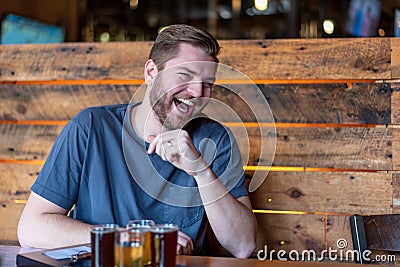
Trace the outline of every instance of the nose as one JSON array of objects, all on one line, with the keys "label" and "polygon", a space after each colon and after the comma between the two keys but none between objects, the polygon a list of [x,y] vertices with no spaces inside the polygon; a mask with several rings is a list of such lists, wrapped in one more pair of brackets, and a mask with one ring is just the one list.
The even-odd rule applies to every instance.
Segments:
[{"label": "nose", "polygon": [[187,89],[190,94],[194,97],[201,97],[203,93],[203,82],[199,81],[194,82],[190,83]]}]

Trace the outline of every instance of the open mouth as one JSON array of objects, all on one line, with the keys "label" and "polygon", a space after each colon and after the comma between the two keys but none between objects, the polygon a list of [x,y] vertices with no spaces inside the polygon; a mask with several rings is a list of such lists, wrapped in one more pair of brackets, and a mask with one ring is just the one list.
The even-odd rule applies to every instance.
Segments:
[{"label": "open mouth", "polygon": [[196,101],[194,99],[192,100],[182,98],[176,97],[178,98],[174,98],[174,100],[173,100],[177,108],[180,112],[185,113],[189,112],[190,108],[194,107],[196,105]]}]

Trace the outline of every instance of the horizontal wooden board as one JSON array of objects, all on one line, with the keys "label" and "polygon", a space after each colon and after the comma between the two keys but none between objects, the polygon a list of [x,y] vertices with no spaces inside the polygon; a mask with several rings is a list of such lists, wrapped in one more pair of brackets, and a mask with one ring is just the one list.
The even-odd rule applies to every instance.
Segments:
[{"label": "horizontal wooden board", "polygon": [[317,84],[277,85],[260,85],[261,90],[268,101],[276,122],[301,123],[323,123],[340,124],[344,123],[379,124],[390,124],[390,116],[391,108],[390,104],[391,90],[390,85],[386,83],[377,84],[375,83],[353,83],[349,88],[347,84]]},{"label": "horizontal wooden board", "polygon": [[[220,62],[236,69],[253,79],[391,79],[391,44],[390,39],[380,38],[353,38],[329,39],[290,39],[260,40],[226,40],[220,41],[223,50],[220,56]],[[44,80],[133,79],[143,79],[143,68],[150,50],[152,42],[127,42],[123,43],[114,42],[110,43],[66,43],[60,44],[0,46],[0,80],[9,81]]]},{"label": "horizontal wooden board", "polygon": [[400,100],[400,83],[392,83],[391,85],[393,92],[392,91],[391,102],[392,109],[391,112],[391,118],[392,124],[396,125],[400,124],[400,104],[399,106]]},{"label": "horizontal wooden board", "polygon": [[17,164],[12,164],[8,163],[6,164],[0,164],[0,172],[2,175],[2,179],[0,185],[0,203],[10,202],[16,200],[26,200],[30,193],[30,187],[36,179],[42,167],[41,165]]},{"label": "horizontal wooden board", "polygon": [[[276,148],[273,164],[277,166],[288,166],[326,168],[350,169],[373,170],[392,170],[392,131],[397,129],[383,128],[331,128],[317,127],[315,128],[276,128]],[[253,151],[250,155],[249,161],[252,165],[257,162],[261,165],[268,164],[270,156],[266,153],[264,159],[258,157],[262,148],[261,140],[256,130],[249,128],[248,131],[249,135],[248,140]],[[238,138],[239,146],[243,152],[248,148],[246,145],[247,140],[246,136]],[[263,143],[273,142],[274,136],[266,136],[262,139]]]},{"label": "horizontal wooden board", "polygon": [[306,214],[293,215],[287,214],[257,214],[256,216],[258,225],[257,250],[264,249],[266,245],[269,252],[273,249],[277,250],[283,250],[288,253],[292,250],[296,250],[300,252],[303,250],[313,250],[319,254],[325,247],[325,228],[324,215]]},{"label": "horizontal wooden board", "polygon": [[[305,214],[294,215],[284,214],[256,214],[258,227],[257,232],[257,246],[252,257],[258,257],[267,261],[278,258],[278,251],[281,251],[279,256],[290,260],[289,256],[294,257],[301,256],[305,250],[314,251],[316,256],[319,256],[322,250],[326,249],[325,242],[325,215]],[[218,242],[213,234],[208,233],[206,240],[209,253],[214,256],[226,256],[230,255]],[[309,254],[304,254],[306,258]]]},{"label": "horizontal wooden board", "polygon": [[81,110],[88,107],[93,106],[108,105],[112,104],[129,103],[133,95],[137,88],[135,85],[12,85],[0,85],[0,97],[2,101],[0,108],[0,119],[7,120],[47,120],[51,121],[58,120],[69,120]]},{"label": "horizontal wooden board", "polygon": [[392,38],[390,39],[391,43],[391,47],[392,51],[391,56],[391,64],[392,68],[391,73],[391,78],[394,79],[400,79],[400,40],[397,38]]},{"label": "horizontal wooden board", "polygon": [[[207,109],[206,114],[220,121],[250,121],[289,123],[328,123],[333,124],[350,123],[373,124],[390,124],[390,114],[391,110],[390,99],[390,85],[385,83],[354,83],[350,88],[344,83],[338,84],[320,84],[242,85],[221,85],[214,88],[213,97],[217,101],[209,103],[213,106]],[[95,85],[91,84],[81,85],[28,85],[2,84],[0,88],[0,97],[2,101],[0,108],[0,119],[7,120],[69,120],[82,109],[91,106],[125,103],[129,103],[136,91],[139,85]],[[271,116],[266,116],[259,111],[263,109],[268,110]]]},{"label": "horizontal wooden board", "polygon": [[24,206],[23,204],[16,204],[12,202],[1,203],[3,204],[0,207],[0,217],[2,222],[0,226],[0,240],[17,240],[17,230],[18,222]]},{"label": "horizontal wooden board", "polygon": [[30,160],[45,160],[54,142],[64,126],[29,125],[14,125],[2,124],[0,127],[0,158],[7,159]]},{"label": "horizontal wooden board", "polygon": [[222,43],[223,49],[221,56],[221,62],[231,66],[241,71],[254,79],[389,79],[391,76],[391,53],[390,49],[391,45],[390,40],[381,38],[333,39],[290,39],[266,40],[226,41]]},{"label": "horizontal wooden board", "polygon": [[45,44],[41,45],[33,44],[22,45],[0,46],[0,79],[4,81],[49,80],[79,80],[96,79],[100,80],[109,79],[143,79],[143,69],[149,53],[151,44],[150,42],[131,42],[119,43],[114,42],[106,44],[92,43],[79,43]]},{"label": "horizontal wooden board", "polygon": [[397,213],[400,214],[400,173],[398,172],[394,172],[392,176],[393,195],[393,213]]},{"label": "horizontal wooden board", "polygon": [[[349,220],[349,216],[345,216],[327,215],[326,231],[326,235],[327,247],[338,251],[338,260],[341,256],[345,258],[342,260],[352,260],[352,255],[348,253],[346,259],[346,252],[354,249],[352,240]],[[342,251],[342,255],[340,253]]]},{"label": "horizontal wooden board", "polygon": [[394,128],[393,131],[392,138],[392,142],[393,150],[392,148],[393,158],[393,170],[396,171],[400,171],[400,128]]},{"label": "horizontal wooden board", "polygon": [[[276,147],[273,164],[277,166],[286,166],[332,168],[374,170],[392,170],[392,160],[391,141],[392,129],[386,128],[277,128]],[[55,140],[63,126],[41,125],[16,125],[0,124],[0,158],[27,160],[45,160]],[[263,142],[268,145],[262,148],[260,139],[253,128],[248,128],[248,137],[242,135],[237,138],[243,157],[244,165],[270,164],[274,147],[267,144],[275,141],[274,133],[270,136],[264,136]],[[260,158],[260,149],[268,149],[267,154],[264,150],[263,158]]]},{"label": "horizontal wooden board", "polygon": [[384,172],[377,173],[363,172],[286,172],[270,171],[261,186],[254,192],[249,195],[254,209],[293,211],[317,212],[347,214],[392,213],[392,174]]}]

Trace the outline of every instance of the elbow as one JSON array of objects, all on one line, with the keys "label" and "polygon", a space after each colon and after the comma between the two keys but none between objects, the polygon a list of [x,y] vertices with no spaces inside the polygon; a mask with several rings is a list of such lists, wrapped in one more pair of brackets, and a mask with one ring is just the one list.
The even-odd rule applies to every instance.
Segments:
[{"label": "elbow", "polygon": [[34,232],[31,227],[31,224],[26,221],[22,215],[18,223],[17,231],[17,235],[20,246],[25,248],[28,247],[35,247],[34,241],[33,238],[33,232]]},{"label": "elbow", "polygon": [[239,246],[236,251],[233,252],[232,255],[237,258],[247,258],[251,256],[255,250],[256,248],[256,241],[255,239]]},{"label": "elbow", "polygon": [[19,243],[21,247],[31,247],[30,243],[29,242],[29,231],[26,230],[24,224],[20,222],[18,223],[17,234]]}]

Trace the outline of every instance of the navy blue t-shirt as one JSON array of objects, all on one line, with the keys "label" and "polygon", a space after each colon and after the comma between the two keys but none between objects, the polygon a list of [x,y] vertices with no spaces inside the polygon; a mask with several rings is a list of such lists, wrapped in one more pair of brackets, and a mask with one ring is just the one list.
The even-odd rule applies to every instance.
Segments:
[{"label": "navy blue t-shirt", "polygon": [[[129,219],[151,219],[158,223],[173,223],[178,225],[181,231],[190,236],[195,246],[194,254],[199,253],[203,241],[206,223],[206,217],[194,178],[171,164],[163,160],[155,153],[148,155],[146,151],[148,144],[135,135],[130,124],[129,116],[124,116],[135,106],[124,104],[118,105],[87,108],[74,117],[64,128],[57,139],[36,181],[31,187],[32,191],[66,210],[70,210],[74,205],[74,218],[90,224],[116,223],[124,228]],[[208,161],[214,172],[235,198],[247,195],[241,159],[237,145],[229,131],[220,124],[207,118],[197,118],[184,127],[189,133],[195,146]]]}]

